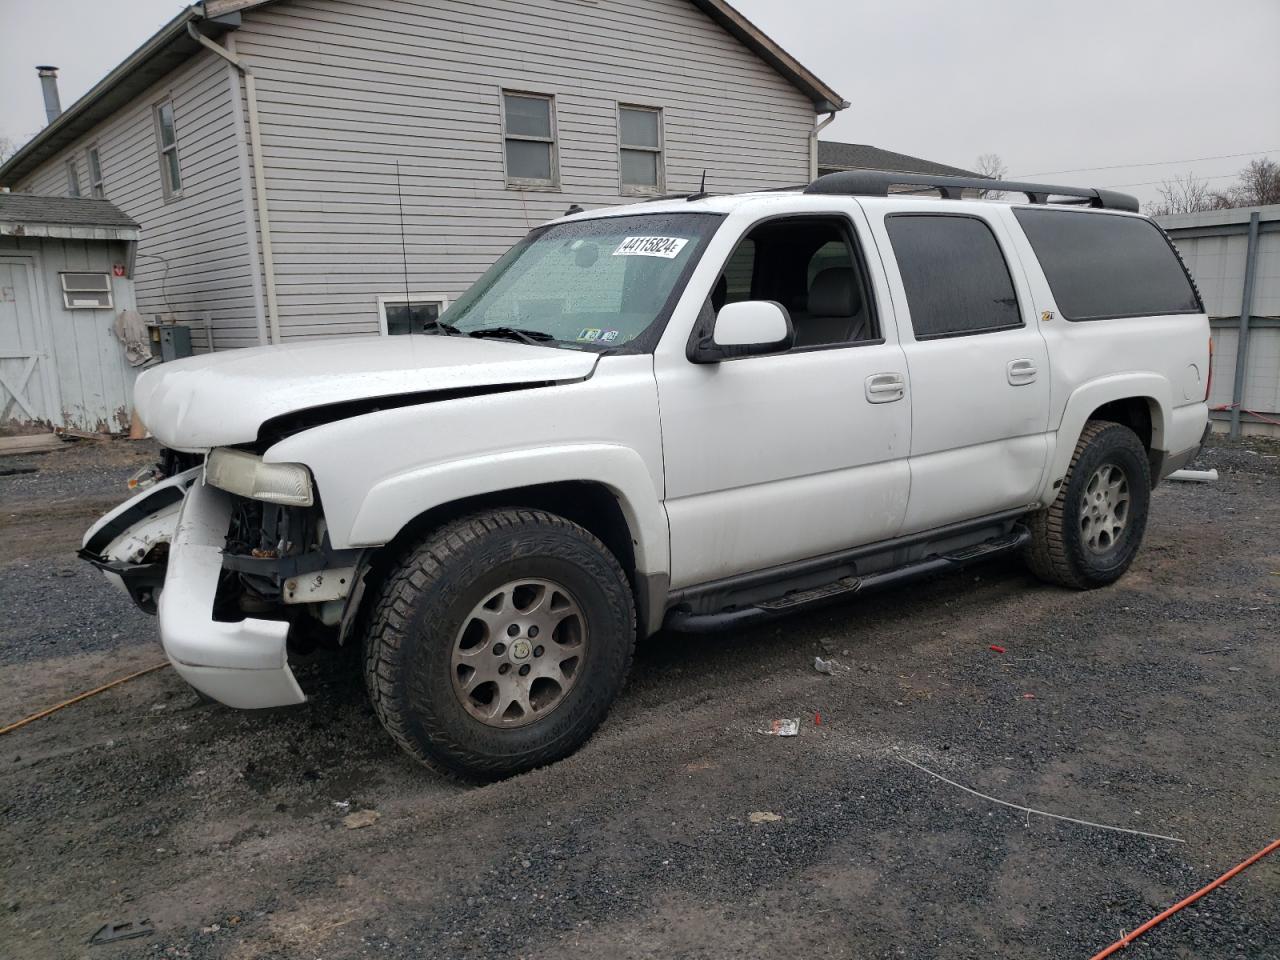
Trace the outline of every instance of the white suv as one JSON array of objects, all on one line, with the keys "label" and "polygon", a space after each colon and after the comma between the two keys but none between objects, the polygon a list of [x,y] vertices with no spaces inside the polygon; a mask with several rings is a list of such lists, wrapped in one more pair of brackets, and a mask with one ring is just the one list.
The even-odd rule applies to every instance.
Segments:
[{"label": "white suv", "polygon": [[[455,776],[492,779],[564,757],[590,737],[624,683],[636,640],[665,626],[692,631],[748,623],[1007,551],[1020,551],[1040,578],[1077,589],[1111,583],[1127,569],[1142,540],[1153,484],[1196,454],[1206,431],[1210,331],[1198,293],[1166,235],[1126,196],[1073,188],[868,173],[838,173],[795,191],[678,198],[572,215],[533,230],[420,336],[300,342],[169,362],[139,377],[136,409],[158,440],[195,463],[115,510],[87,533],[82,553],[157,615],[167,656],[190,685],[233,707],[269,707],[305,701],[287,654],[321,645],[362,642],[369,694],[388,731],[416,759]],[[1027,202],[962,199],[976,187],[1019,193]]]}]

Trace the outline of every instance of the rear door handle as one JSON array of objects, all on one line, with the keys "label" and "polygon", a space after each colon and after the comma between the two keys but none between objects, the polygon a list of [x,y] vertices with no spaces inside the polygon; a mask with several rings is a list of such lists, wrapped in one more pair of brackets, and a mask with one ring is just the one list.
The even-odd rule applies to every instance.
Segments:
[{"label": "rear door handle", "polygon": [[865,397],[869,403],[885,403],[900,400],[905,396],[905,378],[900,373],[882,373],[869,376],[865,382]]},{"label": "rear door handle", "polygon": [[1007,365],[1007,372],[1008,382],[1014,386],[1030,384],[1036,380],[1038,370],[1034,361],[1028,358],[1023,358],[1010,361]]}]

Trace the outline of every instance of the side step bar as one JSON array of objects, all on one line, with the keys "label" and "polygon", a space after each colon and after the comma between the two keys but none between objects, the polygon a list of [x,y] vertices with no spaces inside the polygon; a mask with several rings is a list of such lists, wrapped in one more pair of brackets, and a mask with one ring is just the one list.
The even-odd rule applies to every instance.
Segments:
[{"label": "side step bar", "polygon": [[696,614],[678,608],[668,613],[664,626],[677,632],[700,633],[717,632],[729,627],[748,625],[775,619],[796,611],[812,608],[874,590],[893,586],[938,573],[957,569],[975,562],[1018,550],[1030,540],[1030,532],[1020,524],[1008,536],[933,556],[895,568],[865,575],[844,577],[831,583],[805,590],[790,592],[778,598],[716,613]]}]

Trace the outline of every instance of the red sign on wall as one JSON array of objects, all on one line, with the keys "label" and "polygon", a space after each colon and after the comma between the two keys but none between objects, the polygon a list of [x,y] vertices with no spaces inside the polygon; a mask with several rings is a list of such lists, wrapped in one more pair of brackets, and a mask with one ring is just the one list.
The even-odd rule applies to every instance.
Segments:
[{"label": "red sign on wall", "polygon": [[126,276],[125,266],[122,264],[114,264],[112,268],[113,277],[122,278]]}]

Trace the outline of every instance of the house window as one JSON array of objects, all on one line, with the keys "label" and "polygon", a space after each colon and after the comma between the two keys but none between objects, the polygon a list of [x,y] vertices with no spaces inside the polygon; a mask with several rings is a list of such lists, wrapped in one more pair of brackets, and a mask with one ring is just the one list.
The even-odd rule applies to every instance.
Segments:
[{"label": "house window", "polygon": [[160,103],[155,109],[156,130],[163,189],[166,199],[180,195],[182,190],[182,181],[180,169],[174,112],[172,101],[167,100]]},{"label": "house window", "polygon": [[554,99],[548,96],[503,91],[503,123],[507,182],[514,186],[554,186],[558,174],[554,125]]},{"label": "house window", "polygon": [[440,317],[448,303],[447,298],[431,295],[412,296],[407,302],[403,297],[378,297],[380,329],[382,335],[397,335],[435,333],[433,325]]},{"label": "house window", "polygon": [[622,193],[659,193],[663,188],[662,115],[659,109],[619,105],[619,158]]},{"label": "house window", "polygon": [[60,278],[64,304],[67,309],[108,309],[113,307],[110,276],[106,273],[60,273]]},{"label": "house window", "polygon": [[101,166],[98,148],[94,147],[87,150],[87,160],[91,193],[92,197],[96,199],[106,199],[105,186]]},{"label": "house window", "polygon": [[77,198],[81,196],[80,186],[76,164],[73,158],[66,161],[66,167],[68,186],[68,197]]}]

